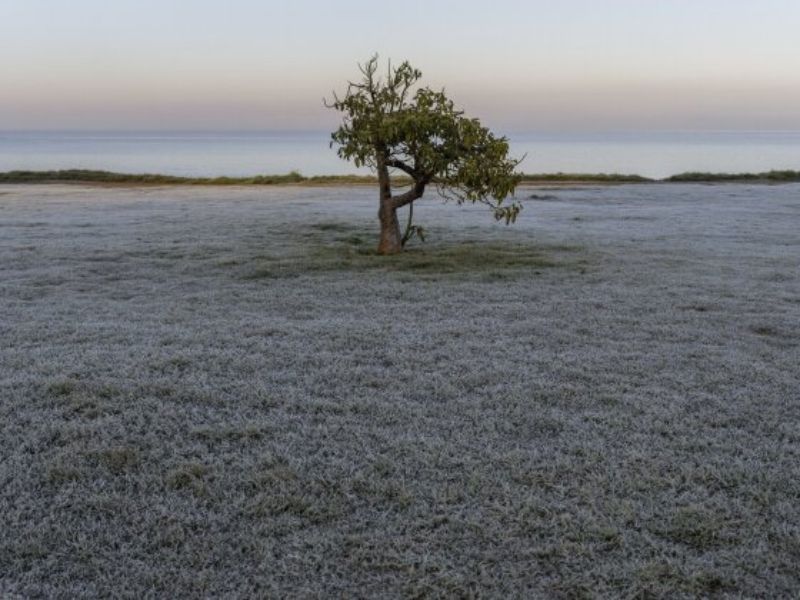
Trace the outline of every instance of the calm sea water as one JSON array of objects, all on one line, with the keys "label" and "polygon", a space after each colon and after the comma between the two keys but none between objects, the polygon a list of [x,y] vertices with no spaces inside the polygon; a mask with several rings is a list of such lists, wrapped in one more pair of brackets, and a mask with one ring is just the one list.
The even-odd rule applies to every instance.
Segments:
[{"label": "calm sea water", "polygon": [[[328,145],[328,132],[255,132],[251,133],[163,132],[136,133],[122,132],[0,132],[0,172],[17,169],[35,170],[81,168],[196,176],[275,174],[297,169],[305,175],[358,173],[352,165],[338,159]],[[750,172],[777,169],[800,169],[800,132],[729,132],[707,133],[637,133],[509,135],[515,156],[527,155],[521,167],[526,172],[635,173],[652,177],[663,177],[683,171]]]}]

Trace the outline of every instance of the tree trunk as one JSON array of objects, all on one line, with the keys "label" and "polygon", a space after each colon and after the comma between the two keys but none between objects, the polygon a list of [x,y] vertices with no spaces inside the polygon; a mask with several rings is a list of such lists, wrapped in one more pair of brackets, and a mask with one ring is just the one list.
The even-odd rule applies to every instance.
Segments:
[{"label": "tree trunk", "polygon": [[379,154],[377,168],[380,191],[380,206],[378,215],[381,229],[377,252],[382,255],[398,253],[402,251],[402,243],[399,224],[391,193],[391,188],[388,169],[383,158]]},{"label": "tree trunk", "polygon": [[378,254],[394,254],[402,251],[402,242],[396,209],[392,206],[391,199],[387,201],[382,200],[379,212],[379,217],[381,229],[378,250]]}]

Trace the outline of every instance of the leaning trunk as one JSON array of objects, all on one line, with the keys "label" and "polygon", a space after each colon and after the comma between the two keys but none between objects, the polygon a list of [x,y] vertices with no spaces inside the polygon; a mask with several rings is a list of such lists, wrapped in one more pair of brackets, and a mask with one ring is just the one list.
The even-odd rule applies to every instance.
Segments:
[{"label": "leaning trunk", "polygon": [[379,217],[381,229],[378,250],[378,254],[394,254],[402,251],[402,242],[396,209],[392,205],[391,198],[387,201],[381,200],[379,213]]},{"label": "leaning trunk", "polygon": [[401,252],[402,248],[402,242],[397,214],[391,194],[391,188],[388,170],[383,158],[379,155],[377,169],[379,181],[380,193],[380,198],[379,219],[381,228],[378,249],[378,254],[393,254]]}]

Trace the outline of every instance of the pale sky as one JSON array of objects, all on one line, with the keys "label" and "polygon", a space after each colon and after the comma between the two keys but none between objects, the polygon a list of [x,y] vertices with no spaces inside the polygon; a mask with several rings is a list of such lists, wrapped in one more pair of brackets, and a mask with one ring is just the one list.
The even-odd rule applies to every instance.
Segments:
[{"label": "pale sky", "polygon": [[445,88],[458,104],[491,126],[507,132],[564,131],[747,130],[800,130],[800,0],[494,0],[490,1],[410,0],[387,3],[376,0],[182,0],[0,0],[0,129],[327,129],[337,122],[336,114],[323,108],[321,99],[359,75],[355,66],[375,52],[396,62],[407,59],[424,72],[424,84]]}]

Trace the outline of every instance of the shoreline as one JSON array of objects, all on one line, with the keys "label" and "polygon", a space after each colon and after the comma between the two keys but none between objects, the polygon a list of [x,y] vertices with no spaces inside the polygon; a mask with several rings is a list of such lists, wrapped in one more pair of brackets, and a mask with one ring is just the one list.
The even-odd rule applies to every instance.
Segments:
[{"label": "shoreline", "polygon": [[[90,184],[116,186],[266,186],[301,186],[306,187],[325,186],[377,185],[377,178],[369,175],[328,175],[304,176],[295,171],[281,175],[259,175],[251,177],[185,177],[152,173],[134,174],[94,170],[71,169],[47,171],[30,171],[20,170],[0,172],[0,184]],[[719,173],[687,172],[660,179],[651,178],[635,175],[610,173],[588,174],[563,173],[521,174],[520,185],[573,185],[580,184],[603,185],[696,183],[700,184],[731,183],[766,184],[800,183],[800,171],[786,170],[774,170],[760,173]],[[404,177],[394,177],[393,185],[409,184],[410,180]]]}]

